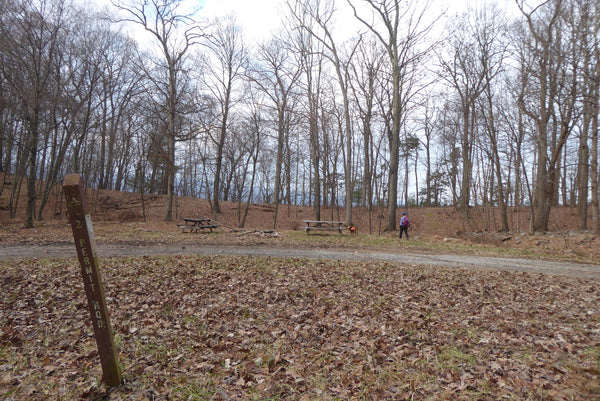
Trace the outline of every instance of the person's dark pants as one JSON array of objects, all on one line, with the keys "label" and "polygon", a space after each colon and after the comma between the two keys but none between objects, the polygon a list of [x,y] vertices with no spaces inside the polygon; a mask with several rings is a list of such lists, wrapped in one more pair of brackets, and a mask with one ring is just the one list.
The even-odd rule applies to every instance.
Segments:
[{"label": "person's dark pants", "polygon": [[408,230],[408,226],[400,226],[400,231],[399,238],[401,239],[404,232],[406,234],[406,238],[407,240],[409,239]]}]

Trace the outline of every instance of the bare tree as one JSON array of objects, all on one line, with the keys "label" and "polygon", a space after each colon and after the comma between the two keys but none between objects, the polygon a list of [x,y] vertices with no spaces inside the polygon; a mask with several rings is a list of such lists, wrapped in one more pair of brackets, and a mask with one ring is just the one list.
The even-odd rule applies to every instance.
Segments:
[{"label": "bare tree", "polygon": [[[575,206],[576,202],[576,182],[571,185],[571,191],[568,187],[567,179],[574,183],[578,173],[583,172],[580,167],[576,173],[571,167],[577,165],[576,157],[577,152],[569,150],[569,140],[579,122],[581,114],[581,93],[582,89],[581,80],[583,54],[581,46],[582,42],[581,38],[582,32],[579,12],[574,10],[572,2],[565,2],[561,15],[559,28],[555,43],[555,53],[558,53],[559,73],[557,80],[557,94],[556,103],[553,108],[552,122],[551,147],[557,146],[556,150],[559,154],[557,158],[554,188],[552,207],[559,204],[559,188],[562,188],[562,198],[564,206],[569,203],[568,195],[570,191],[570,200]],[[587,159],[578,163],[585,163],[586,169],[589,163]],[[578,156],[588,157],[585,151]],[[568,158],[573,153],[573,159],[571,163]],[[571,175],[568,170],[573,170]],[[585,147],[587,149],[587,137]],[[569,179],[569,175],[574,178]]]},{"label": "bare tree", "polygon": [[[590,182],[590,178],[594,187],[594,172],[593,163],[597,163],[597,152],[595,160],[592,156],[590,165],[590,149],[588,145],[590,138],[594,147],[594,134],[597,142],[597,133],[591,132],[594,119],[598,118],[600,67],[595,59],[598,52],[598,37],[600,26],[599,6],[584,0],[576,0],[572,6],[576,8],[572,13],[571,28],[581,37],[582,67],[582,78],[581,82],[582,100],[582,120],[579,139],[577,174],[577,194],[579,225],[579,229],[587,229],[588,223],[588,210]],[[594,201],[594,195],[592,190],[592,204]]]},{"label": "bare tree", "polygon": [[67,15],[63,0],[20,0],[3,5],[0,17],[0,53],[2,57],[0,71],[17,102],[16,106],[23,117],[27,135],[24,148],[27,158],[27,202],[25,226],[29,228],[33,227],[37,195],[36,190],[39,145],[42,133],[44,116],[51,96],[52,89],[56,87],[52,81],[57,60],[63,43],[62,37]]},{"label": "bare tree", "polygon": [[[436,20],[427,20],[425,16],[429,6],[429,2],[390,0],[379,1],[371,0],[364,0],[365,5],[372,11],[372,18],[360,14],[355,5],[356,1],[347,0],[353,10],[355,17],[371,31],[383,46],[388,55],[391,71],[392,90],[391,111],[392,124],[388,139],[390,156],[390,164],[388,186],[388,213],[385,230],[390,231],[396,230],[396,213],[398,193],[399,156],[400,142],[400,132],[407,102],[414,90],[414,73],[419,61],[432,49],[428,46],[420,47],[425,43],[424,39],[431,29]],[[382,24],[384,28],[380,28],[376,21]]]},{"label": "bare tree", "polygon": [[215,20],[212,33],[208,36],[207,46],[209,51],[206,60],[208,64],[206,69],[207,73],[205,77],[207,87],[217,101],[220,108],[218,128],[216,133],[212,137],[216,147],[216,167],[212,190],[213,192],[212,207],[215,214],[220,213],[219,199],[222,191],[222,163],[224,147],[227,138],[229,126],[229,118],[231,110],[241,97],[234,94],[238,81],[242,79],[248,64],[248,51],[243,40],[241,28],[232,14],[224,18]]},{"label": "bare tree", "polygon": [[460,143],[460,124],[457,117],[456,102],[447,100],[444,104],[441,111],[441,130],[440,141],[442,156],[441,154],[442,161],[441,165],[443,173],[448,177],[448,183],[452,196],[452,200],[451,204],[455,206],[458,204],[460,179],[461,148],[455,144]]},{"label": "bare tree", "polygon": [[[344,112],[343,127],[345,147],[344,152],[345,201],[346,213],[345,220],[347,225],[352,225],[352,201],[353,193],[352,170],[352,128],[349,99],[349,67],[352,56],[356,48],[350,50],[350,54],[343,61],[339,46],[333,36],[332,28],[335,10],[333,0],[318,0],[304,1],[296,0],[293,10],[293,14],[298,24],[323,45],[324,56],[331,61],[335,71],[342,97],[342,104]],[[305,25],[305,16],[311,20]],[[316,23],[313,26],[310,22]]]},{"label": "bare tree", "polygon": [[155,38],[159,45],[162,61],[158,62],[165,71],[166,84],[162,79],[154,79],[155,88],[162,94],[166,116],[165,134],[166,138],[167,178],[167,204],[164,221],[172,221],[176,166],[175,153],[175,145],[179,135],[176,129],[177,121],[179,117],[180,85],[181,76],[186,56],[193,45],[197,44],[204,35],[201,29],[193,20],[194,12],[188,13],[182,11],[182,0],[114,0],[113,5],[126,14],[120,21],[132,22],[141,26]]},{"label": "bare tree", "polygon": [[324,62],[320,45],[305,27],[311,23],[307,15],[300,13],[293,13],[299,17],[305,18],[301,24],[293,23],[294,28],[290,42],[292,49],[298,53],[303,77],[301,89],[306,96],[305,112],[304,117],[308,127],[309,145],[312,186],[309,192],[313,200],[314,220],[321,220],[321,183],[322,172],[321,139],[319,134],[322,129],[320,125],[320,113],[322,98],[322,78]]},{"label": "bare tree", "polygon": [[[600,8],[597,3],[591,3],[581,0],[582,12],[587,11],[587,15],[591,16],[588,27],[588,32],[584,34],[584,41],[583,41],[585,56],[584,73],[585,80],[588,85],[584,91],[584,132],[587,124],[589,124],[591,133],[590,166],[591,196],[592,222],[592,229],[596,235],[600,235],[600,180],[598,142],[599,131],[600,105]],[[584,190],[587,192],[587,183]],[[585,213],[581,209],[580,214]],[[583,176],[581,180],[583,187]]]},{"label": "bare tree", "polygon": [[130,154],[129,146],[125,146],[131,137],[127,135],[126,123],[128,113],[132,111],[129,106],[133,99],[141,90],[143,75],[135,73],[132,67],[140,63],[135,57],[138,53],[135,43],[121,34],[105,30],[104,35],[102,58],[98,65],[102,72],[101,80],[102,90],[101,108],[103,117],[100,132],[101,149],[99,155],[99,167],[98,188],[109,188],[120,189],[120,183],[118,177],[122,176],[118,163],[120,150]]},{"label": "bare tree", "polygon": [[377,41],[365,39],[361,37],[358,41],[358,49],[357,56],[350,66],[352,77],[349,81],[355,99],[354,103],[358,111],[358,116],[360,120],[363,143],[362,144],[363,155],[362,162],[363,173],[362,180],[362,203],[366,206],[369,213],[369,233],[372,233],[372,222],[374,174],[376,167],[376,161],[374,155],[374,142],[372,125],[376,116],[375,102],[377,87],[377,76],[382,73],[385,55],[377,45]]},{"label": "bare tree", "polygon": [[[53,72],[53,80],[56,87],[52,89],[55,107],[51,111],[54,122],[52,132],[46,136],[43,147],[39,177],[44,182],[40,186],[40,203],[37,217],[41,220],[44,208],[49,197],[51,188],[55,185],[59,169],[62,167],[68,149],[72,146],[72,142],[80,143],[87,137],[92,121],[92,115],[97,104],[98,83],[100,75],[100,59],[104,49],[100,39],[101,33],[98,25],[92,22],[88,13],[75,13],[71,19],[65,34],[77,39],[65,41],[69,44],[64,46],[57,60],[57,67]],[[79,158],[79,148],[73,147],[73,171],[80,171]],[[93,42],[96,47],[88,46]]]},{"label": "bare tree", "polygon": [[435,203],[434,190],[433,186],[434,182],[432,169],[433,165],[433,157],[432,153],[433,149],[433,143],[435,139],[439,134],[441,130],[440,106],[435,104],[433,99],[434,95],[432,94],[425,98],[424,105],[424,113],[421,122],[424,139],[419,139],[425,151],[425,166],[426,170],[425,183],[426,187],[423,191],[425,196],[424,199],[424,206],[429,207]]},{"label": "bare tree", "polygon": [[[297,89],[298,80],[300,76],[301,70],[288,45],[279,39],[273,38],[268,42],[261,45],[257,55],[257,61],[251,66],[250,77],[254,83],[269,99],[276,114],[277,150],[276,158],[274,188],[274,197],[275,211],[273,221],[273,229],[276,228],[279,206],[281,199],[282,170],[284,165],[284,152],[290,150],[288,141],[290,128],[290,119],[293,91]],[[256,126],[253,131],[258,132]],[[257,121],[255,116],[252,121]]]},{"label": "bare tree", "polygon": [[[245,122],[245,129],[247,130],[248,140],[244,145],[246,149],[247,157],[246,165],[249,166],[252,162],[252,169],[249,189],[243,212],[243,214],[240,209],[239,218],[239,226],[244,228],[246,219],[248,214],[249,206],[254,195],[254,189],[257,172],[258,159],[262,144],[263,132],[265,125],[258,107],[253,107]],[[240,206],[242,200],[240,196]]]},{"label": "bare tree", "polygon": [[557,170],[557,164],[560,159],[561,152],[570,131],[563,131],[560,137],[553,139],[554,127],[550,124],[559,92],[559,84],[558,79],[563,66],[560,61],[561,55],[561,43],[556,39],[560,37],[562,5],[562,0],[552,0],[546,1],[532,10],[526,10],[523,1],[517,0],[517,4],[524,16],[532,38],[530,51],[534,56],[533,68],[529,73],[529,82],[536,89],[535,98],[529,99],[524,97],[519,99],[519,106],[525,115],[535,121],[536,129],[535,137],[537,149],[537,165],[534,195],[534,202],[535,213],[532,217],[531,226],[531,231],[548,231],[550,211],[554,202]]},{"label": "bare tree", "polygon": [[480,100],[484,126],[490,145],[489,152],[498,187],[496,192],[501,214],[501,231],[509,231],[508,212],[505,191],[505,184],[503,176],[504,169],[502,165],[499,146],[500,138],[499,120],[497,111],[501,102],[497,97],[497,90],[499,86],[495,81],[502,72],[505,59],[507,45],[502,35],[506,32],[505,23],[502,18],[503,11],[495,7],[485,7],[479,16],[480,24],[477,33],[477,41],[481,56],[481,62],[483,69],[483,96]]},{"label": "bare tree", "polygon": [[458,107],[460,115],[461,131],[460,139],[462,162],[462,172],[460,206],[464,218],[469,221],[469,209],[471,198],[471,189],[473,169],[473,146],[475,142],[475,108],[477,100],[485,88],[485,77],[484,66],[481,62],[481,53],[477,41],[480,37],[477,26],[470,20],[471,14],[466,12],[458,19],[449,42],[449,58],[440,57],[442,69],[439,76],[447,82],[456,93],[459,101]]}]

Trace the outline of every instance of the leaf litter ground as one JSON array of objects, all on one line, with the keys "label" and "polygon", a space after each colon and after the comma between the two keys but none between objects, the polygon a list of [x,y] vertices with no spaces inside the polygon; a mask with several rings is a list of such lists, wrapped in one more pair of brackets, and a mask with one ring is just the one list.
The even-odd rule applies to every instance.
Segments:
[{"label": "leaf litter ground", "polygon": [[274,258],[179,256],[169,257],[107,258],[100,263],[125,384],[107,395],[89,319],[79,268],[75,261],[62,259],[2,261],[0,284],[0,400],[64,400],[109,398],[113,400],[510,400],[600,400],[600,293],[597,280],[516,272],[496,272],[373,263]]}]

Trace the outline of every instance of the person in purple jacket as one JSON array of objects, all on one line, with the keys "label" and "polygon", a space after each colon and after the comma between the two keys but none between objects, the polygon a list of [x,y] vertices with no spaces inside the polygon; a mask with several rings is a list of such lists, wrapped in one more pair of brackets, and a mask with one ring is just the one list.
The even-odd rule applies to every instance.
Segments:
[{"label": "person in purple jacket", "polygon": [[408,229],[410,226],[410,221],[406,213],[407,212],[403,212],[400,221],[399,229],[400,228],[399,238],[401,239],[404,232],[406,235],[406,239],[409,240]]}]

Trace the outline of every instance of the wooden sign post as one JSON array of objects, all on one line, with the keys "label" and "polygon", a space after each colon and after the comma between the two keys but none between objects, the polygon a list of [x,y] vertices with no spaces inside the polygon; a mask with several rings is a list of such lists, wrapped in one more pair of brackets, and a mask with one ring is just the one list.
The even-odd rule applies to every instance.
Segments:
[{"label": "wooden sign post", "polygon": [[122,384],[122,377],[115,346],[109,316],[107,311],[103,287],[99,270],[99,266],[91,220],[84,194],[82,182],[79,174],[70,174],[63,181],[63,191],[66,199],[69,218],[71,224],[77,252],[81,267],[81,271],[94,331],[102,366],[105,383],[107,387],[115,387]]}]

